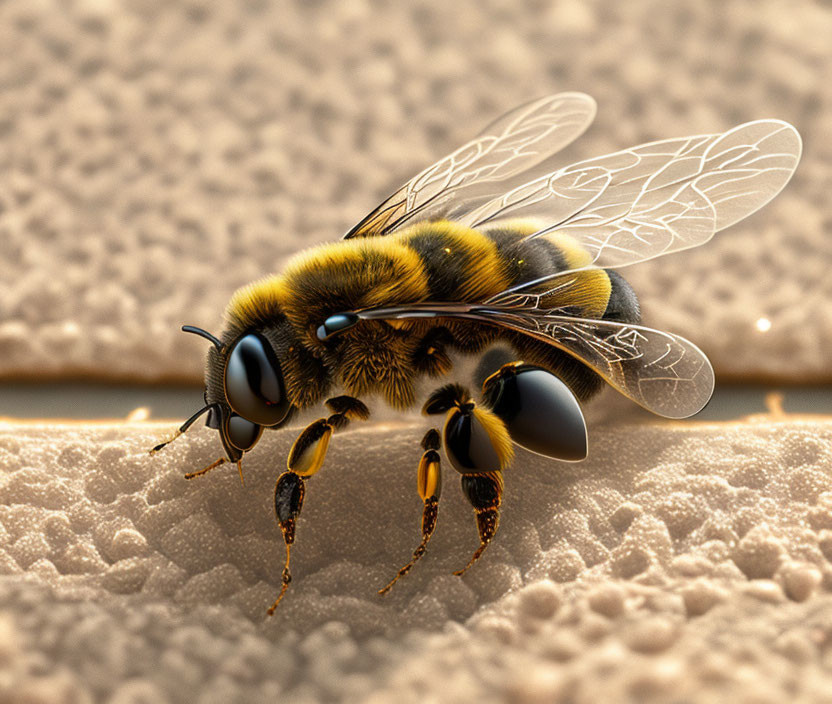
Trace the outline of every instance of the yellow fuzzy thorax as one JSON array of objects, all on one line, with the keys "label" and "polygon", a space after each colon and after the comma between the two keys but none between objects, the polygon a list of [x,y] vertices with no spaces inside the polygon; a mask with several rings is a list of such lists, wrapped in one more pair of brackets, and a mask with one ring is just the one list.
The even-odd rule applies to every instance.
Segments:
[{"label": "yellow fuzzy thorax", "polygon": [[348,240],[326,244],[300,252],[291,258],[282,274],[268,276],[241,288],[233,295],[226,312],[227,318],[248,327],[264,323],[283,313],[292,323],[301,324],[308,318],[309,304],[326,297],[334,283],[349,279],[349,287],[355,294],[355,307],[367,307],[423,299],[426,289],[420,260],[417,254],[400,243],[396,237]]}]

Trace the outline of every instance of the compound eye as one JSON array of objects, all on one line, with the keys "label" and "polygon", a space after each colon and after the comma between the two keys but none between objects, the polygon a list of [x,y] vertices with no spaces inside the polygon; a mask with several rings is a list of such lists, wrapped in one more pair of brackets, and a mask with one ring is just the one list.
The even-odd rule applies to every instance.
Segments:
[{"label": "compound eye", "polygon": [[259,333],[250,333],[239,339],[231,348],[226,362],[224,380],[226,399],[234,411],[248,421],[264,426],[272,426],[282,422],[291,407],[286,395],[280,364],[269,342]]},{"label": "compound eye", "polygon": [[226,432],[228,440],[234,447],[244,452],[248,451],[256,444],[260,437],[263,430],[262,426],[255,424],[236,414],[230,413],[226,425]]}]

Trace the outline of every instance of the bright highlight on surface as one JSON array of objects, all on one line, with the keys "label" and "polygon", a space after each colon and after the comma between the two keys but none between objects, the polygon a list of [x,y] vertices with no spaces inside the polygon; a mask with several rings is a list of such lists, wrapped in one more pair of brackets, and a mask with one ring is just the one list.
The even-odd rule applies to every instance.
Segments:
[{"label": "bright highlight on surface", "polygon": [[762,317],[756,321],[756,327],[758,331],[764,333],[770,331],[772,324],[768,318]]},{"label": "bright highlight on surface", "polygon": [[140,422],[148,420],[150,416],[150,409],[147,407],[138,407],[129,413],[126,418],[126,422],[130,423],[135,422]]}]

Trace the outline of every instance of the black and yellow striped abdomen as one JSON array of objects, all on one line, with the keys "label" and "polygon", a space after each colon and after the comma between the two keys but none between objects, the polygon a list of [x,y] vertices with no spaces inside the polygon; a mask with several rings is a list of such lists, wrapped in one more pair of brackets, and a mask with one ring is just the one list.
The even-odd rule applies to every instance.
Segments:
[{"label": "black and yellow striped abdomen", "polygon": [[[536,223],[516,222],[480,231],[472,230],[447,221],[419,223],[394,236],[418,254],[422,262],[430,302],[481,302],[511,287],[545,277],[557,272],[583,267],[591,263],[590,255],[568,236],[555,233],[532,239],[526,239],[539,228]],[[597,269],[578,273],[574,284],[561,294],[553,294],[545,299],[546,308],[561,308],[578,317],[598,318],[604,316],[615,285],[606,270]]]}]

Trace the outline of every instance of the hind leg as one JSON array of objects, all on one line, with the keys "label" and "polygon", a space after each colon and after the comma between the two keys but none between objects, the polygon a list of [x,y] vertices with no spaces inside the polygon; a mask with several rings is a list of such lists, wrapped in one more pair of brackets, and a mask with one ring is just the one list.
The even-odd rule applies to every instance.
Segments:
[{"label": "hind leg", "polygon": [[454,572],[455,576],[462,576],[481,556],[496,534],[499,524],[501,500],[503,488],[503,481],[502,472],[496,471],[485,473],[464,474],[461,479],[463,491],[474,509],[480,544],[466,565],[461,569]]},{"label": "hind leg", "polygon": [[543,368],[521,362],[512,362],[503,366],[496,372],[486,379],[483,385],[483,398],[490,408],[506,425],[512,441],[538,454],[565,461],[579,461],[587,456],[588,448],[587,431],[582,409],[574,393],[561,379]]}]

